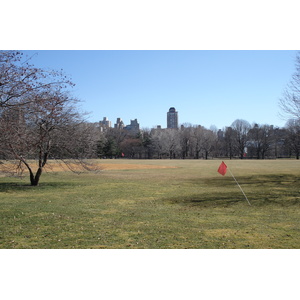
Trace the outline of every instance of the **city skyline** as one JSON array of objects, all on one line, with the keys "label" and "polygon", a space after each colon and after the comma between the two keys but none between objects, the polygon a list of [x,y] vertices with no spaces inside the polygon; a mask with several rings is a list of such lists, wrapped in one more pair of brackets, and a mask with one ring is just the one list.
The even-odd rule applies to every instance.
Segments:
[{"label": "city skyline", "polygon": [[[229,127],[233,124],[226,125],[219,128],[214,125],[211,125],[210,128],[206,127],[201,124],[192,124],[189,122],[179,123],[179,113],[175,107],[170,107],[167,113],[166,122],[166,126],[162,126],[161,124],[157,124],[156,126],[148,127],[148,129],[158,128],[165,129],[177,129],[182,126],[188,125],[193,126],[202,126],[207,129],[214,127],[216,127],[212,129],[217,129],[223,131],[227,127]],[[112,121],[106,115],[103,119],[94,123],[99,123],[101,128],[115,128],[131,130],[131,126],[139,126],[134,128],[136,129],[134,130],[147,129],[146,127],[141,126],[136,117],[134,120],[130,119],[130,124],[126,125],[121,117],[117,117],[115,125],[113,125]],[[261,125],[269,125],[275,127],[282,128],[285,126],[278,126],[273,124],[250,122],[244,119],[242,120],[249,122],[250,126]],[[232,123],[237,120],[236,118]]]},{"label": "city skyline", "polygon": [[143,51],[131,50],[125,51],[53,50],[23,51],[30,57],[33,64],[38,67],[54,69],[63,69],[66,74],[70,76],[76,85],[72,91],[73,95],[82,101],[81,106],[82,111],[91,112],[86,121],[97,122],[103,116],[108,116],[112,121],[121,116],[124,120],[139,119],[142,128],[152,128],[158,126],[167,127],[165,112],[169,107],[175,107],[180,113],[179,123],[200,124],[208,129],[212,124],[219,128],[229,126],[237,119],[244,119],[250,123],[269,124],[276,126],[283,127],[286,121],[280,118],[278,102],[294,71],[294,63],[296,51],[262,50],[211,50],[181,51],[173,50]]},{"label": "city skyline", "polygon": [[[122,118],[120,117],[117,118],[116,122],[113,127],[112,125],[112,121],[106,116],[102,118],[104,119],[99,121],[100,127],[104,129],[107,128],[114,128],[131,130],[138,131],[141,129],[136,117],[134,120],[130,119],[130,123],[129,125],[125,125]],[[171,107],[167,113],[167,127],[165,128],[178,128],[179,125],[178,120],[178,111],[173,107]],[[159,124],[155,127],[160,128],[164,127],[163,126]]]}]

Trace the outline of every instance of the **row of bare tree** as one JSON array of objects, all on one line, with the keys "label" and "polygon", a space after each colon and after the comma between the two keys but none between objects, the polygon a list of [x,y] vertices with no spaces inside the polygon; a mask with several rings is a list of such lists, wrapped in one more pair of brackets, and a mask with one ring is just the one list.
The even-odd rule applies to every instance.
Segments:
[{"label": "row of bare tree", "polygon": [[269,125],[262,125],[254,124],[251,126],[246,120],[235,120],[231,126],[219,131],[212,129],[207,129],[202,126],[193,126],[189,124],[185,124],[179,129],[157,129],[145,130],[136,136],[133,136],[125,130],[115,129],[110,129],[100,135],[100,139],[97,144],[97,153],[98,157],[104,157],[108,158],[125,156],[132,158],[179,158],[183,159],[188,158],[197,159],[201,158],[206,159],[215,157],[242,158],[258,158],[256,159],[287,157],[295,157],[299,160],[300,148],[300,122],[293,120],[289,121],[285,128],[280,128]]}]

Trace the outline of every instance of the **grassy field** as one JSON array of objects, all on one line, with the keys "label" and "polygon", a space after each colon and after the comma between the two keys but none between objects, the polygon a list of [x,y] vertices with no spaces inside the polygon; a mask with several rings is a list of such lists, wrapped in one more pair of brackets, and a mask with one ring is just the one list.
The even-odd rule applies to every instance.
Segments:
[{"label": "grassy field", "polygon": [[39,187],[28,186],[29,178],[20,179],[16,178],[0,177],[0,248],[13,249],[48,248],[63,249],[80,248],[88,249],[92,248],[123,249],[137,248],[156,249],[182,248],[211,249],[266,249],[271,248],[300,249],[300,161],[292,160],[239,160],[225,161],[240,184],[252,205],[249,206],[240,190],[228,172],[224,177],[217,173],[221,160],[120,160],[97,160],[103,170],[77,175],[67,171],[54,168],[42,175]]}]

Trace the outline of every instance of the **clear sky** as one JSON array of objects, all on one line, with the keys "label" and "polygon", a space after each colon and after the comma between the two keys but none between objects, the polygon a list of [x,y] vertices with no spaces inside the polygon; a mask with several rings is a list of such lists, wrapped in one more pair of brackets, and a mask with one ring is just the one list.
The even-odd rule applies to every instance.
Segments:
[{"label": "clear sky", "polygon": [[223,51],[219,50],[211,51],[206,50],[192,51],[153,51],[141,51],[77,50],[43,50],[39,51],[24,51],[28,55],[36,54],[32,57],[32,62],[37,66],[46,68],[63,69],[66,74],[70,76],[76,85],[72,93],[82,101],[81,109],[90,113],[88,120],[95,123],[106,117],[114,124],[118,117],[122,118],[125,124],[129,124],[131,119],[138,119],[141,128],[158,126],[166,127],[166,120],[167,112],[172,105],[178,111],[179,123],[190,123],[204,126],[208,128],[214,124],[218,129],[230,125],[235,119],[244,119],[251,123],[268,124],[282,127],[286,122],[278,117],[279,110],[278,101],[294,70],[294,63],[296,51],[257,50],[247,51],[243,50]]},{"label": "clear sky", "polygon": [[166,115],[170,107],[175,107],[178,112],[179,123],[190,123],[204,126],[208,128],[212,125],[221,128],[228,126],[236,119],[244,119],[251,123],[268,124],[282,127],[286,122],[278,117],[279,112],[278,101],[294,70],[294,64],[296,51],[262,50],[219,50],[179,51],[171,50],[151,51],[139,50],[135,51],[125,50],[110,51],[106,50],[43,50],[39,51],[23,51],[28,55],[33,55],[32,62],[37,66],[45,68],[63,69],[66,74],[70,76],[76,85],[72,93],[82,101],[81,108],[90,113],[88,120],[92,122],[101,121],[105,116],[114,124],[119,116],[128,125],[131,119],[137,118],[141,128],[152,127],[159,125],[166,128]]}]

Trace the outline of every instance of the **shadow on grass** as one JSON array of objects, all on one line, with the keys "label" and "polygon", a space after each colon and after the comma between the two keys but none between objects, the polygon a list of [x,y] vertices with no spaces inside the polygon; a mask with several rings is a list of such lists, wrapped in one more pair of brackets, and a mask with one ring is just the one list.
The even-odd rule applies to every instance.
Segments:
[{"label": "shadow on grass", "polygon": [[191,195],[183,197],[177,197],[170,199],[171,198],[165,199],[165,200],[171,203],[185,205],[189,206],[206,207],[228,206],[235,205],[244,201],[246,205],[248,205],[246,201],[239,195],[235,194],[228,195],[212,194],[214,195],[208,194],[193,194],[195,195]]},{"label": "shadow on grass", "polygon": [[[275,185],[278,186],[292,184],[297,184],[299,187],[300,181],[300,176],[298,176],[287,174],[277,174],[273,175],[259,175],[245,176],[235,177],[241,186],[247,186],[251,185],[256,186],[271,186]],[[236,184],[233,178],[229,175],[230,176],[223,177],[204,179],[205,180],[198,179],[190,180],[191,183],[198,183],[202,182],[210,185],[221,186],[231,186],[233,183]]]},{"label": "shadow on grass", "polygon": [[[190,206],[203,207],[226,207],[238,205],[242,204],[246,206],[250,206],[242,194],[234,193],[228,193],[224,196],[220,196],[220,194],[209,195],[205,194],[199,195],[193,195],[182,197],[176,197],[164,199],[170,203]],[[300,207],[300,197],[295,194],[288,196],[290,197],[285,198],[275,195],[248,194],[247,197],[253,207],[268,206],[268,205],[284,207],[292,206],[296,206]]]},{"label": "shadow on grass", "polygon": [[[238,181],[245,193],[252,206],[257,206],[276,205],[284,207],[287,206],[300,206],[300,196],[299,192],[300,182],[300,176],[280,174],[279,175],[247,176],[239,177]],[[201,185],[204,192],[188,195],[164,199],[170,202],[184,205],[204,207],[229,206],[243,203],[248,206],[249,205],[244,196],[232,177],[225,177],[227,178],[219,177],[221,178],[197,179],[189,180],[187,181],[193,185]],[[214,191],[209,193],[205,193],[205,185],[209,188],[215,187]],[[231,191],[234,186],[236,187],[236,191]]]},{"label": "shadow on grass", "polygon": [[28,183],[26,182],[22,183],[10,182],[0,182],[0,193],[3,192],[9,192],[26,191],[26,190],[30,191],[34,189],[41,190],[45,190],[55,188],[55,189],[60,188],[71,187],[75,185],[70,182],[45,182],[41,183],[37,186],[32,186]]}]

